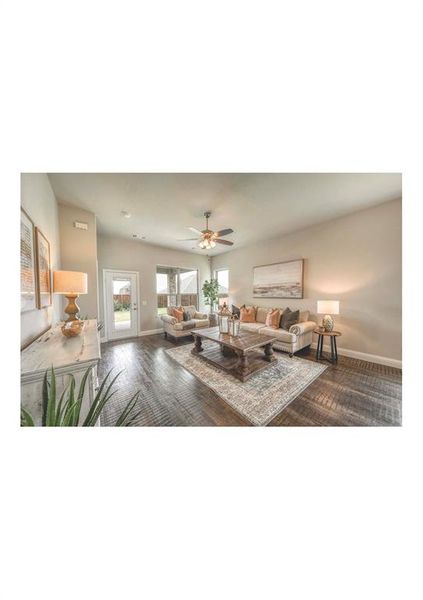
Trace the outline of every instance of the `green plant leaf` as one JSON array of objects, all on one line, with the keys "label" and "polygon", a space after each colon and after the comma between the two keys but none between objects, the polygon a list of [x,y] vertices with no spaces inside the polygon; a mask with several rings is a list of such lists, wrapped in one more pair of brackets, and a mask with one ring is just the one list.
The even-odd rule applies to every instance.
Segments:
[{"label": "green plant leaf", "polygon": [[105,405],[110,399],[114,395],[117,393],[117,390],[110,392],[108,391],[111,390],[111,386],[115,380],[120,374],[120,372],[114,379],[110,385],[107,391],[102,398],[99,398],[92,416],[89,423],[90,426],[95,426],[100,415]]},{"label": "green plant leaf", "polygon": [[56,380],[54,370],[51,366],[51,376],[49,390],[47,406],[46,422],[46,426],[55,426],[56,416]]},{"label": "green plant leaf", "polygon": [[95,426],[96,423],[106,403],[115,392],[110,395],[110,391],[114,383],[123,371],[118,372],[116,376],[112,379],[107,388],[105,392],[103,398],[102,396],[106,381],[111,373],[113,371],[109,371],[105,379],[99,389],[94,399],[93,403],[87,416],[85,420],[82,424],[84,426]]},{"label": "green plant leaf", "polygon": [[78,408],[78,400],[76,400],[72,402],[68,400],[66,409],[62,422],[62,426],[77,426],[78,424],[75,419],[75,412]]},{"label": "green plant leaf", "polygon": [[[119,417],[115,422],[114,426],[126,426],[127,421],[133,422],[134,416],[130,414],[133,410],[139,397],[140,392],[138,391],[130,400]],[[141,411],[138,411],[140,412],[136,414],[138,415]]]},{"label": "green plant leaf", "polygon": [[42,394],[42,426],[47,426],[47,417],[49,398],[49,390],[48,375],[47,377],[48,371],[46,371],[43,379]]},{"label": "green plant leaf", "polygon": [[22,427],[26,427],[31,426],[29,427],[34,427],[34,422],[31,415],[24,409],[21,406],[21,425]]},{"label": "green plant leaf", "polygon": [[87,427],[95,411],[101,397],[102,393],[107,381],[110,376],[112,372],[112,370],[110,370],[107,374],[105,378],[99,388],[88,412],[84,422],[82,425],[86,424]]},{"label": "green plant leaf", "polygon": [[[71,373],[69,382],[62,392],[58,403],[56,403],[57,386],[55,373],[52,366],[50,380],[48,369],[44,376],[42,390],[42,426],[80,426],[80,413],[85,393],[86,384],[91,369],[87,369],[82,378],[76,397],[75,396],[76,379]],[[87,414],[81,426],[95,426],[106,404],[119,391],[111,389],[122,372],[118,372],[111,380],[112,371],[109,371],[100,386]],[[115,426],[130,426],[138,417],[142,411],[133,412],[140,392],[136,392],[116,420]],[[32,416],[21,407],[21,426],[34,426]]]},{"label": "green plant leaf", "polygon": [[67,392],[68,392],[73,375],[70,375],[71,380],[70,381],[65,387],[60,397],[60,398],[59,402],[57,406],[56,413],[55,426],[60,426],[63,416],[66,405],[63,401]]}]

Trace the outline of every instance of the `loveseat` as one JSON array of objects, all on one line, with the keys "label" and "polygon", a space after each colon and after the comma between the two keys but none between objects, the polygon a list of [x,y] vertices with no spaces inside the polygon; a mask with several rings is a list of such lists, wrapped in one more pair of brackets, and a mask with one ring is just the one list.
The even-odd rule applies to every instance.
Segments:
[{"label": "loveseat", "polygon": [[[182,321],[178,321],[176,317],[171,315],[176,307],[167,307],[167,314],[161,315],[160,316],[163,326],[165,337],[172,336],[176,341],[178,338],[191,335],[191,330],[199,328],[209,327],[210,323],[209,316],[205,313],[198,312],[195,306],[188,306],[184,307],[184,317]],[[186,318],[192,314],[192,318]]]},{"label": "loveseat", "polygon": [[[287,330],[280,328],[276,328],[266,326],[266,319],[269,309],[261,307],[253,307],[256,309],[255,316],[255,322],[241,322],[240,327],[241,331],[249,331],[265,335],[276,337],[278,341],[273,343],[273,348],[287,352],[292,356],[296,352],[303,348],[311,345],[312,341],[313,331],[317,325],[314,321],[309,320],[310,311],[300,311],[298,323],[293,325]],[[279,309],[281,314],[284,309]]]}]

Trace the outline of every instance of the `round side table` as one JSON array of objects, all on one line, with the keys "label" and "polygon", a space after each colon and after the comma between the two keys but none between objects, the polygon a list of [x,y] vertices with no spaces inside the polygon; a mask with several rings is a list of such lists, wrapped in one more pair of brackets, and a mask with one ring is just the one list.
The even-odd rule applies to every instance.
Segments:
[{"label": "round side table", "polygon": [[[343,335],[338,331],[326,331],[318,328],[314,330],[314,333],[318,335],[318,340],[316,354],[316,361],[321,359],[328,360],[333,364],[338,361],[337,346],[336,337]],[[326,359],[322,356],[323,346],[323,342],[325,337],[330,337],[331,353],[331,359]]]}]

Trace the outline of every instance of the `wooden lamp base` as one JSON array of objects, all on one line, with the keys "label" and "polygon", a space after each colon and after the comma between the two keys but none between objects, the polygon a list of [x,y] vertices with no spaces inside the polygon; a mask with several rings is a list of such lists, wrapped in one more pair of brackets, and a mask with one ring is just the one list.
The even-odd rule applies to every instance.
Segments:
[{"label": "wooden lamp base", "polygon": [[80,309],[76,302],[78,295],[74,294],[75,295],[65,295],[68,300],[68,304],[64,310],[65,313],[69,315],[67,319],[61,329],[62,333],[67,337],[74,337],[80,334],[83,328],[83,322],[77,316],[80,310]]}]

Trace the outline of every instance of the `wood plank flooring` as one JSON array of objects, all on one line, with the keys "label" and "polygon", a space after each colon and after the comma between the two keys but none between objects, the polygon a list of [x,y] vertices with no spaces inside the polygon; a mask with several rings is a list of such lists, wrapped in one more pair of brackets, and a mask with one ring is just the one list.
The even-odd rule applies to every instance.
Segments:
[{"label": "wood plank flooring", "polygon": [[[102,358],[99,367],[100,382],[110,369],[117,371],[124,369],[118,380],[117,392],[105,409],[103,425],[112,425],[116,416],[134,393],[140,389],[139,408],[142,412],[137,423],[141,426],[242,426],[250,424],[193,375],[165,354],[167,348],[174,347],[174,343],[159,334],[101,344]],[[271,421],[270,426],[401,426],[401,370],[341,356],[337,365],[331,365],[286,408]],[[295,355],[308,360],[315,360],[315,351],[305,349]],[[178,344],[193,344],[192,340],[183,338]]]}]

